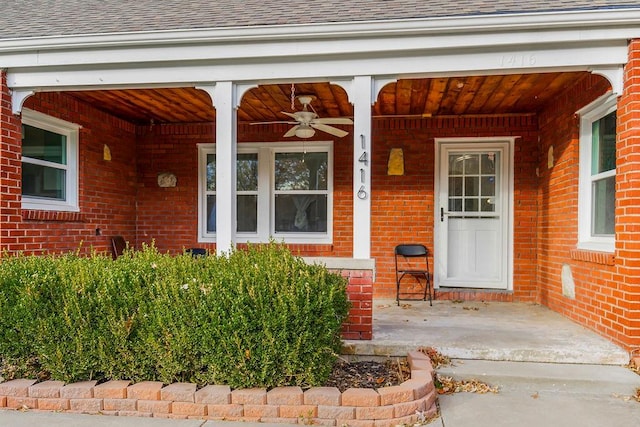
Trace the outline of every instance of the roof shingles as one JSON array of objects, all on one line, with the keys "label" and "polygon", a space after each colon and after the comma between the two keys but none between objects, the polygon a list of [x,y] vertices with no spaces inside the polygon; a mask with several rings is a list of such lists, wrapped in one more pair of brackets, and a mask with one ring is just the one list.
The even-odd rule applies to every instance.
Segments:
[{"label": "roof shingles", "polygon": [[320,23],[325,22],[345,22],[444,17],[515,13],[528,13],[554,11],[606,9],[638,7],[638,0],[544,0],[540,1],[484,0],[460,0],[456,2],[445,0],[317,0],[295,1],[269,0],[35,0],[3,0],[0,13],[0,39],[25,38],[51,36],[190,29]]}]

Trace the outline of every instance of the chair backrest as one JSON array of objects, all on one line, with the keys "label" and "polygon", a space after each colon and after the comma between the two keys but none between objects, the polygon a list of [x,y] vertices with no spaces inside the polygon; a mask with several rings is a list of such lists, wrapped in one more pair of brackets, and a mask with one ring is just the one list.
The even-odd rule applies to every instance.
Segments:
[{"label": "chair backrest", "polygon": [[428,256],[428,249],[424,245],[420,244],[403,244],[395,246],[395,254],[405,257],[423,257]]},{"label": "chair backrest", "polygon": [[193,258],[199,257],[203,257],[207,255],[207,250],[203,248],[189,248],[185,250],[185,253],[190,254]]},{"label": "chair backrest", "polygon": [[127,245],[125,239],[121,236],[115,236],[111,238],[112,252],[114,261],[117,257],[121,256]]}]

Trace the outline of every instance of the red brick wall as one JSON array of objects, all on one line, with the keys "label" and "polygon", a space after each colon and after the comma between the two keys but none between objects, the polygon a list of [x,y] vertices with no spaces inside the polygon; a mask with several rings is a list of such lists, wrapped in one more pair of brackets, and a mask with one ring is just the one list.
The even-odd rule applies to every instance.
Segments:
[{"label": "red brick wall", "polygon": [[[214,143],[215,129],[214,124],[195,124],[191,125],[162,125],[151,127],[140,127],[137,154],[140,191],[138,197],[138,241],[150,243],[153,239],[157,247],[163,250],[177,251],[191,247],[215,248],[215,244],[197,243],[197,222],[198,184],[197,143]],[[295,253],[310,256],[327,256],[350,257],[352,253],[352,145],[348,137],[334,141],[334,233],[333,244],[312,245],[300,244],[290,246]],[[275,142],[288,141],[281,136],[289,129],[287,125],[255,126],[240,124],[238,142]],[[160,188],[157,184],[157,173],[170,172],[177,176],[177,186],[173,188]],[[323,140],[323,136],[319,133],[308,141]]]},{"label": "red brick wall", "polygon": [[[433,241],[434,211],[434,138],[518,136],[515,143],[514,198],[515,235],[514,252],[514,299],[531,302],[535,295],[535,265],[536,261],[535,240],[535,230],[537,203],[536,197],[537,179],[535,175],[535,167],[538,156],[536,119],[531,116],[509,116],[505,117],[464,118],[394,119],[386,121],[374,121],[372,197],[372,258],[376,259],[377,274],[375,296],[395,296],[394,249],[396,244],[411,242],[423,243],[432,251],[437,250]],[[405,174],[401,176],[387,176],[387,164],[390,148],[403,148],[405,163]],[[485,299],[496,299],[486,294]],[[461,295],[457,294],[449,297],[456,298]],[[446,296],[438,293],[439,299]]]},{"label": "red brick wall", "polygon": [[7,84],[5,71],[0,70],[0,190],[0,250],[11,250],[23,236],[22,232],[17,228],[21,220],[20,211],[20,194],[21,178],[20,159],[21,151],[20,124],[17,118],[13,115],[11,105],[11,96]]},{"label": "red brick wall", "polygon": [[640,223],[640,167],[640,38],[631,42],[629,46],[629,61],[625,69],[625,85],[623,93],[618,102],[617,147],[618,157],[616,183],[616,260],[618,268],[613,278],[613,290],[605,299],[606,307],[614,308],[606,313],[603,322],[607,326],[610,321],[613,326],[602,330],[608,335],[610,334],[630,350],[640,351],[640,243],[639,239]]},{"label": "red brick wall", "polygon": [[[26,100],[25,107],[80,125],[79,170],[79,213],[31,211],[25,210],[20,213],[19,202],[17,212],[12,219],[12,229],[2,243],[3,248],[38,253],[50,251],[58,252],[75,251],[82,245],[82,252],[86,253],[91,247],[108,252],[110,235],[121,234],[131,241],[135,239],[136,172],[135,167],[135,126],[101,112],[86,104],[78,102],[68,95],[56,93],[39,93]],[[10,156],[2,155],[2,161],[18,156],[14,168],[19,168],[20,138],[20,128],[16,121],[15,145]],[[12,198],[20,197],[20,173],[18,169],[11,185]],[[112,156],[112,161],[103,161],[103,148],[105,144],[109,146]],[[2,227],[7,227],[3,216]],[[96,229],[100,229],[100,235],[96,235]]]},{"label": "red brick wall", "polygon": [[[540,206],[538,228],[539,253],[538,264],[539,301],[554,310],[624,345],[630,342],[622,334],[623,310],[632,302],[620,286],[625,279],[618,266],[614,265],[614,255],[577,250],[578,230],[579,131],[580,121],[575,112],[608,91],[610,86],[607,80],[595,75],[587,75],[540,114],[541,143],[539,201]],[[570,266],[575,285],[575,299],[563,295],[561,273],[563,265]],[[618,168],[629,170],[623,165],[630,160],[622,147],[630,144],[633,137],[629,131],[625,139],[624,133],[619,135],[618,152]],[[618,174],[617,178],[618,192],[618,206],[628,196],[620,190],[628,187],[633,181]],[[616,215],[618,239],[620,239],[621,223],[627,223],[625,209],[618,208]],[[628,118],[621,114],[622,108],[618,112],[618,132],[628,127]],[[547,162],[549,147],[553,147],[553,166],[549,169]],[[634,203],[640,207],[640,198],[636,196]],[[638,141],[638,130],[634,138]],[[616,257],[620,263],[618,250]]]},{"label": "red brick wall", "polygon": [[[532,116],[489,119],[439,120],[431,119],[374,121],[372,199],[372,256],[377,262],[377,277],[375,291],[376,296],[392,296],[395,289],[393,271],[393,247],[399,242],[420,241],[433,249],[433,173],[434,137],[473,136],[520,136],[516,143],[515,187],[516,221],[516,268],[515,287],[517,299],[532,300],[535,287],[535,232],[536,190],[535,167],[537,156],[537,124]],[[197,243],[197,143],[213,143],[215,131],[213,124],[193,125],[165,125],[139,128],[137,160],[140,190],[138,194],[138,242],[154,242],[162,250],[178,250],[195,246],[213,249],[216,245]],[[349,136],[334,143],[334,228],[333,245],[291,245],[292,250],[301,255],[347,257],[352,256],[352,144]],[[282,135],[289,129],[286,125],[259,126],[239,125],[238,142],[283,141]],[[393,147],[403,147],[407,171],[404,176],[387,176],[386,168],[389,150]],[[157,173],[171,172],[176,175],[178,183],[175,188],[158,188]],[[322,139],[322,134],[318,133],[314,139]],[[411,214],[398,215],[400,210]]]}]

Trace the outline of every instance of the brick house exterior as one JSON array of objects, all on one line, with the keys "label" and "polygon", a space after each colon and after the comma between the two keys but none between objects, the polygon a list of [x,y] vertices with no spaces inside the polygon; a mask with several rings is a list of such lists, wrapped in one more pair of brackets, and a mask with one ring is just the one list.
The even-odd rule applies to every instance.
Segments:
[{"label": "brick house exterior", "polygon": [[[346,137],[332,137],[332,234],[329,242],[290,242],[290,248],[304,257],[317,257],[349,277],[351,297],[355,304],[344,337],[371,339],[371,297],[395,297],[393,246],[405,242],[422,242],[444,263],[437,229],[440,215],[438,153],[440,141],[503,138],[512,138],[512,174],[508,279],[504,289],[443,286],[436,267],[437,299],[466,299],[531,302],[544,305],[612,340],[629,351],[640,348],[640,145],[640,10],[628,6],[579,13],[571,21],[572,26],[609,34],[578,42],[554,33],[553,24],[562,18],[564,11],[555,11],[544,2],[531,2],[541,10],[485,12],[496,29],[483,31],[486,42],[461,38],[451,42],[452,55],[478,62],[471,65],[443,59],[442,71],[427,61],[410,70],[407,60],[396,71],[386,58],[371,52],[371,79],[359,84],[362,69],[349,69],[335,77],[334,91],[347,92],[354,107],[354,127]],[[289,126],[277,123],[257,126],[224,118],[233,108],[222,107],[222,102],[244,94],[240,89],[227,97],[198,72],[199,62],[186,63],[166,45],[167,59],[135,62],[115,40],[109,53],[92,40],[82,37],[94,31],[75,32],[75,43],[52,46],[47,34],[19,33],[12,35],[0,35],[0,245],[3,251],[36,253],[97,249],[109,253],[111,235],[123,235],[134,247],[154,241],[159,250],[177,252],[196,246],[219,251],[222,245],[199,238],[199,146],[220,142],[226,131],[232,144],[279,143]],[[373,95],[374,105],[383,103],[377,92],[390,81],[428,76],[563,72],[577,71],[582,73],[536,111],[424,117],[372,115],[367,100]],[[615,187],[615,243],[613,249],[586,249],[579,244],[581,109],[611,93],[616,94]],[[65,210],[29,208],[22,205],[22,113],[27,109],[78,125],[78,209]],[[123,88],[168,88],[179,86],[204,87],[217,113],[214,121],[136,124],[74,94],[79,90],[111,91]],[[244,78],[242,64],[237,64],[237,87],[283,81],[326,81],[324,70],[290,71],[290,77],[266,53],[263,68]],[[521,64],[498,64],[483,56],[494,49],[495,37],[504,37],[505,26],[521,16],[540,38],[540,46],[515,29],[513,45],[505,44],[502,61],[515,51]],[[363,206],[357,199],[357,136],[366,134],[371,156],[365,181],[371,195]],[[316,57],[306,52],[309,63],[332,62],[344,45],[355,50],[359,41],[376,44],[386,20],[380,17],[380,33],[368,36],[364,30],[357,41],[346,35]],[[401,147],[404,153],[404,175],[387,174],[390,149]],[[171,172],[178,179],[175,187],[159,187],[157,179],[162,172]],[[608,42],[615,46],[615,53],[599,62],[588,63]],[[596,14],[624,13],[626,21],[616,27],[620,14],[593,24]],[[155,41],[151,37],[130,43],[142,52]],[[189,85],[163,68],[182,67]],[[426,44],[434,34],[448,37],[446,30],[434,28],[419,41]],[[29,60],[31,53],[41,48],[48,53],[40,63]],[[388,24],[400,25],[393,6],[387,6]],[[425,49],[410,54],[415,61],[428,58],[432,51]],[[231,234],[221,249],[243,243]],[[425,27],[442,18],[459,19],[424,15]],[[326,141],[328,136],[318,133],[306,141]],[[92,63],[73,49],[96,56]],[[251,31],[252,26],[239,21],[237,26]],[[199,51],[187,43],[188,56]],[[157,65],[159,74],[143,74]],[[233,65],[234,53],[228,52],[228,61]],[[119,74],[130,67],[137,72]],[[212,82],[230,81],[224,76]]]}]

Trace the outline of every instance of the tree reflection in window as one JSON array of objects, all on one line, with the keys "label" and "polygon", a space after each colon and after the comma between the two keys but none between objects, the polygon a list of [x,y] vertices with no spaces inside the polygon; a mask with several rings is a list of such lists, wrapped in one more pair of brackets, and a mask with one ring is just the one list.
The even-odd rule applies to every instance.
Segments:
[{"label": "tree reflection in window", "polygon": [[[237,155],[236,170],[237,182],[236,186],[237,192],[237,232],[257,232],[257,203],[258,181],[258,157],[257,153],[240,153]],[[214,154],[208,154],[206,170],[207,176],[207,232],[215,232],[216,228],[216,166]]]},{"label": "tree reflection in window", "polygon": [[323,152],[300,153],[302,152],[288,153],[281,152],[275,154],[275,192],[275,232],[327,232],[328,162],[328,154]]}]

